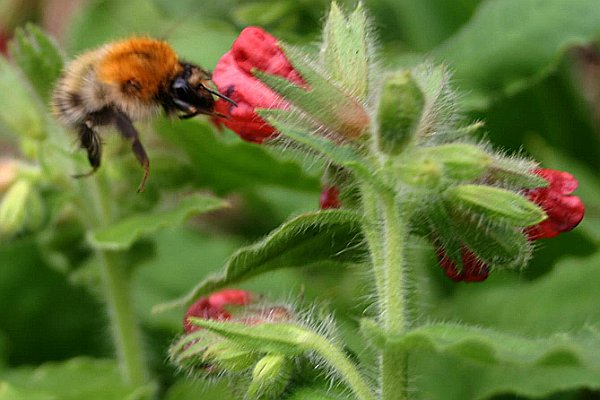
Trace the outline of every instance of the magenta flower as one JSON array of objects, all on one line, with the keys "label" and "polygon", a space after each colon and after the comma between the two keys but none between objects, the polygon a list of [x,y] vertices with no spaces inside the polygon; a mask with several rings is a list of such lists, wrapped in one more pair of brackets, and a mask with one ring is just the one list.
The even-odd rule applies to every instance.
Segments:
[{"label": "magenta flower", "polygon": [[248,292],[243,290],[233,289],[224,289],[208,296],[202,297],[189,307],[183,319],[184,331],[190,333],[202,329],[201,327],[192,324],[187,318],[191,317],[214,320],[227,320],[231,319],[231,314],[226,310],[225,306],[242,306],[250,304],[255,296]]},{"label": "magenta flower", "polygon": [[219,118],[216,122],[224,125],[236,133],[243,139],[250,142],[261,143],[266,140],[277,136],[277,131],[256,114],[256,108],[275,108],[284,109],[289,106],[281,97],[257,79],[252,73],[255,68],[267,73],[283,77],[296,84],[303,85],[303,80],[293,67],[277,44],[277,39],[258,27],[246,27],[234,42],[230,51],[223,55],[217,64],[212,76],[213,80],[219,91],[236,102],[237,107],[221,99],[216,102],[216,111],[228,118]]},{"label": "magenta flower", "polygon": [[341,203],[339,198],[340,192],[338,188],[334,186],[327,186],[322,189],[319,201],[320,209],[336,209],[341,207]]},{"label": "magenta flower", "polygon": [[583,218],[585,212],[585,208],[580,198],[576,196],[571,195],[577,187],[578,183],[574,176],[566,172],[548,169],[538,169],[533,171],[548,182],[548,186],[529,190],[524,194],[533,202],[539,205],[549,217],[540,224],[527,228],[527,234],[531,240],[556,237],[559,233],[567,232],[575,228]]},{"label": "magenta flower", "polygon": [[437,248],[436,253],[440,265],[447,277],[448,277],[454,281],[475,282],[479,282],[487,279],[489,272],[488,266],[466,247],[462,245],[461,250],[461,258],[462,268],[459,268],[455,261],[447,255],[441,247]]}]

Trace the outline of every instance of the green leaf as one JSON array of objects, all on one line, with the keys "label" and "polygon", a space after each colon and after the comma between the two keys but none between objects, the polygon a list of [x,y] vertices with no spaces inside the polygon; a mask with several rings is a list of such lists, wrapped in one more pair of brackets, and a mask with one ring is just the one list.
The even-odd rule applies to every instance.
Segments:
[{"label": "green leaf", "polygon": [[322,62],[326,69],[338,83],[359,98],[366,99],[368,91],[369,75],[369,58],[368,25],[365,13],[360,2],[350,17],[346,17],[334,1],[331,6],[329,15],[323,31],[323,43],[321,51]]},{"label": "green leaf", "polygon": [[25,138],[30,138],[41,140],[45,138],[46,134],[41,106],[36,101],[27,87],[23,84],[22,79],[4,57],[0,57],[0,125],[4,125],[14,133]]},{"label": "green leaf", "polygon": [[28,24],[23,28],[16,29],[14,39],[10,45],[10,54],[14,60],[30,81],[33,87],[41,97],[45,104],[48,103],[53,86],[60,74],[63,64],[63,58],[55,42],[49,37],[39,28],[32,24]]},{"label": "green leaf", "polygon": [[82,399],[91,400],[139,400],[149,398],[154,391],[153,384],[141,387],[134,387],[122,383],[117,363],[111,360],[106,360],[83,358],[76,358],[64,362],[54,363],[48,363],[36,368],[23,368],[5,371],[0,374],[0,400],[78,400]]},{"label": "green leaf", "polygon": [[342,267],[350,263],[358,263],[364,261],[365,250],[361,232],[359,216],[352,212],[341,210],[329,210],[303,214],[282,225],[261,241],[253,245],[242,248],[230,257],[225,266],[222,274],[206,278],[187,295],[176,301],[155,306],[154,312],[161,312],[174,307],[187,305],[200,296],[270,271],[282,268],[298,268],[319,265],[323,267]]},{"label": "green leaf", "polygon": [[192,164],[195,179],[203,186],[208,186],[220,194],[250,188],[254,188],[258,185],[271,185],[292,188],[296,190],[318,190],[319,186],[318,179],[307,175],[296,163],[276,158],[270,154],[261,146],[245,142],[232,135],[226,138],[218,137],[213,133],[213,129],[206,123],[179,121],[175,123],[162,119],[157,125],[158,132],[166,139],[180,147],[188,156]]},{"label": "green leaf", "polygon": [[111,226],[88,233],[88,241],[95,247],[100,249],[117,250],[124,250],[129,248],[137,239],[154,232],[162,228],[181,224],[190,216],[215,210],[227,206],[226,202],[217,198],[200,195],[192,195],[184,199],[175,207],[169,210],[150,212],[129,217]]},{"label": "green leaf", "polygon": [[590,364],[600,369],[600,352],[590,352],[591,349],[596,348],[600,345],[600,333],[590,328],[577,333],[557,334],[544,338],[537,337],[533,338],[465,325],[450,323],[439,323],[424,326],[412,330],[402,337],[392,341],[394,345],[399,346],[409,351],[418,349],[440,354],[446,354],[487,364],[500,364],[546,366],[584,366]]},{"label": "green leaf", "polygon": [[500,96],[513,94],[536,82],[554,70],[561,55],[570,46],[588,43],[597,38],[600,33],[600,9],[596,0],[488,0],[483,2],[471,20],[455,35],[432,53],[436,60],[449,64],[454,73],[456,81],[460,83],[461,89],[469,93],[466,103],[468,107],[483,108]]}]

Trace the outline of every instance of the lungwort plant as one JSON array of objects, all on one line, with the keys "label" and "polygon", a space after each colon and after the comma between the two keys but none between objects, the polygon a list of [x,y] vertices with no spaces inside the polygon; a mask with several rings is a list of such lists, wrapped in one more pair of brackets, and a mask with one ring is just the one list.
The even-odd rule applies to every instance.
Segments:
[{"label": "lungwort plant", "polygon": [[[70,351],[58,354],[61,358],[82,354],[97,356],[89,350],[91,339],[105,333],[97,327],[107,319],[117,360],[79,357],[34,369],[5,367],[0,357],[0,399],[198,399],[205,395],[183,379],[201,382],[197,386],[225,382],[236,399],[342,400],[485,399],[509,393],[538,398],[571,389],[600,389],[600,333],[595,325],[560,325],[575,306],[559,308],[577,295],[583,279],[558,271],[554,278],[521,291],[499,284],[490,295],[492,275],[516,275],[524,270],[539,240],[572,230],[583,219],[585,206],[574,192],[579,184],[571,173],[547,169],[524,155],[498,150],[485,139],[485,122],[471,121],[461,113],[461,106],[484,105],[500,94],[517,87],[519,74],[502,76],[502,65],[488,68],[488,51],[501,58],[505,48],[484,35],[485,48],[468,47],[487,31],[488,18],[511,14],[501,4],[547,13],[552,21],[564,15],[560,1],[488,1],[472,24],[444,46],[432,52],[432,59],[450,61],[456,69],[457,85],[470,89],[467,102],[453,88],[453,69],[430,61],[406,68],[387,68],[376,45],[375,31],[362,4],[349,13],[333,4],[328,14],[318,48],[292,46],[255,26],[245,27],[212,72],[218,91],[236,102],[216,101],[215,131],[228,128],[243,140],[227,132],[214,133],[208,121],[161,121],[139,127],[152,155],[152,176],[143,195],[135,192],[139,169],[121,142],[107,143],[106,163],[92,178],[72,179],[73,174],[86,168],[84,155],[73,151],[72,139],[48,114],[46,104],[61,70],[64,57],[54,42],[33,25],[17,30],[9,47],[11,61],[0,57],[0,132],[9,131],[16,137],[20,158],[12,157],[0,160],[0,254],[19,254],[14,265],[45,264],[102,302],[108,312],[97,311],[98,304],[81,304],[83,312],[68,329]],[[363,297],[344,299],[356,308],[351,323],[328,305],[305,300],[284,279],[271,278],[284,270],[309,271],[301,284],[318,286],[315,271],[335,271],[334,287],[345,272],[359,276]],[[216,232],[229,221],[221,215],[197,216],[231,206],[236,211],[241,198],[253,200],[258,211],[246,224],[272,233],[248,246],[240,247],[240,237],[221,243]],[[62,297],[78,299],[81,292],[53,290],[43,302],[43,315],[35,315],[26,332],[39,335],[31,347],[53,349],[52,326],[69,323],[63,318]],[[320,210],[298,213],[274,229],[274,214],[265,201],[269,187],[312,191]],[[446,299],[433,302],[431,279],[437,275],[447,287],[482,289],[477,294],[463,295],[464,308],[494,318],[485,328],[447,318]],[[588,20],[565,25],[575,34],[548,38],[537,51],[518,52],[548,62],[554,55],[550,49],[562,49],[571,38],[588,38],[596,31]],[[231,288],[263,275],[292,294],[287,300],[273,300],[273,295]],[[516,321],[526,321],[531,316],[550,326],[534,336],[499,322],[506,314],[523,313]],[[201,280],[188,295],[166,303],[169,298],[179,296],[202,275],[206,265],[219,264],[233,250],[222,271]],[[90,7],[98,13],[120,12],[138,2],[96,2]],[[194,226],[210,226],[210,234],[197,241],[196,230],[180,226],[194,216]],[[538,24],[509,38],[538,37]],[[135,268],[149,259],[160,258],[153,268]],[[192,269],[181,272],[182,259],[192,259]],[[8,317],[9,306],[2,304],[0,321]],[[319,171],[321,196],[317,199],[319,183],[309,172]],[[243,10],[263,10],[268,1]],[[593,281],[581,296],[597,291]],[[155,305],[152,316],[139,310]],[[16,297],[28,303],[22,287]],[[577,321],[589,321],[590,308]],[[20,251],[10,247],[26,238]],[[186,43],[194,49],[200,46],[195,39]],[[168,12],[170,2],[157,1]],[[519,73],[529,73],[525,60]],[[3,336],[0,336],[0,356],[3,356]],[[293,0],[278,3],[296,7]],[[600,265],[596,255],[589,265]],[[592,4],[583,0],[569,4]]]},{"label": "lungwort plant", "polygon": [[[372,283],[373,308],[366,310],[360,324],[363,341],[377,355],[372,364],[352,357],[336,336],[333,318],[321,318],[265,302],[250,307],[247,303],[233,316],[217,307],[212,313],[198,307],[225,293],[220,291],[193,304],[185,317],[186,332],[171,348],[171,361],[184,370],[228,378],[248,398],[280,398],[294,393],[307,362],[349,391],[344,396],[360,399],[406,399],[420,396],[413,388],[416,376],[411,368],[411,353],[422,347],[444,348],[470,359],[527,358],[531,363],[568,362],[569,357],[556,355],[558,342],[542,350],[531,339],[511,337],[513,353],[506,348],[502,333],[467,326],[431,322],[421,314],[416,278],[423,265],[411,258],[410,251],[422,237],[433,244],[444,273],[454,281],[479,282],[499,270],[524,268],[532,253],[532,241],[573,229],[583,217],[584,207],[579,198],[571,195],[578,183],[569,173],[542,169],[532,160],[495,151],[490,144],[476,137],[483,124],[469,124],[458,111],[457,96],[451,86],[451,72],[443,66],[424,64],[409,69],[385,70],[378,61],[369,22],[361,5],[347,16],[334,3],[327,20],[319,50],[311,52],[287,45],[257,27],[246,28],[219,62],[212,76],[219,90],[238,103],[236,107],[219,100],[217,109],[229,118],[217,120],[246,140],[301,154],[326,166],[321,204],[323,211],[299,216],[280,227],[260,243],[234,254],[222,275],[203,280],[183,303],[247,278],[302,260],[301,266],[320,261],[361,264]],[[325,391],[312,396],[337,398]],[[278,254],[286,254],[286,260],[274,260]]]}]

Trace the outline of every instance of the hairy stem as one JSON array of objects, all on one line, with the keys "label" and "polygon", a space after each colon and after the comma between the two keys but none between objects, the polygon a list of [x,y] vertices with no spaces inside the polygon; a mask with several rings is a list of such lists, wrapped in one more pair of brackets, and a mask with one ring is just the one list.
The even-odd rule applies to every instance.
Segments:
[{"label": "hairy stem", "polygon": [[148,375],[146,371],[146,367],[141,344],[141,336],[138,328],[130,295],[129,279],[120,262],[120,258],[118,252],[104,251],[98,251],[98,255],[101,261],[101,273],[104,286],[105,299],[107,303],[115,347],[122,375],[125,381],[135,386],[140,386],[147,382]]},{"label": "hairy stem", "polygon": [[315,334],[310,341],[310,347],[316,352],[332,367],[333,367],[340,376],[348,385],[358,400],[375,400],[375,397],[368,384],[353,363],[349,360],[344,352],[324,338]]},{"label": "hairy stem", "polygon": [[[363,228],[369,246],[373,269],[379,307],[379,321],[383,329],[389,337],[399,336],[406,332],[410,324],[407,308],[407,293],[408,289],[404,254],[406,238],[406,234],[399,206],[396,202],[393,193],[376,189],[367,184],[362,187],[363,204],[365,211],[365,224]],[[400,400],[407,399],[407,355],[405,351],[389,344],[380,353],[380,369],[381,399],[386,400],[396,399]]]}]

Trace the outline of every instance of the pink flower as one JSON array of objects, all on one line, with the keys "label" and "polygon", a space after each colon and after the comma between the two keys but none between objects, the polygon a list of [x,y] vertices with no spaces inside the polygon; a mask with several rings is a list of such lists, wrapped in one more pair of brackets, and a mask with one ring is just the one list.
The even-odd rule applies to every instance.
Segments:
[{"label": "pink flower", "polygon": [[319,201],[320,209],[337,209],[341,207],[341,203],[339,197],[340,193],[338,188],[334,186],[327,186],[322,190]]},{"label": "pink flower", "polygon": [[261,143],[268,139],[277,136],[277,131],[256,114],[255,109],[260,108],[287,108],[288,104],[277,94],[257,79],[252,73],[255,68],[270,74],[281,76],[298,85],[304,85],[303,80],[293,67],[277,44],[277,39],[258,27],[246,27],[234,42],[230,51],[224,54],[217,64],[212,76],[213,81],[220,92],[236,102],[237,107],[221,99],[216,101],[216,111],[228,117],[219,119],[215,122],[224,125],[236,133],[244,140],[257,143]]},{"label": "pink flower", "polygon": [[454,281],[475,282],[479,282],[487,279],[489,272],[488,266],[466,247],[462,245],[461,250],[461,257],[462,267],[460,270],[455,261],[446,254],[442,247],[438,247],[436,251],[440,266],[441,266],[447,276]]},{"label": "pink flower", "polygon": [[533,171],[548,182],[548,186],[529,190],[525,194],[531,201],[539,205],[547,214],[548,218],[537,225],[527,228],[527,234],[531,240],[554,237],[563,232],[568,232],[577,226],[584,216],[585,208],[580,198],[576,196],[571,195],[578,186],[578,182],[571,174],[566,172],[548,169],[538,169]]},{"label": "pink flower", "polygon": [[214,320],[227,320],[231,319],[231,314],[226,310],[225,306],[242,306],[250,304],[254,297],[251,293],[243,290],[233,289],[224,289],[208,296],[202,297],[189,307],[183,319],[184,329],[187,334],[203,328],[192,324],[187,318],[191,317]]}]

